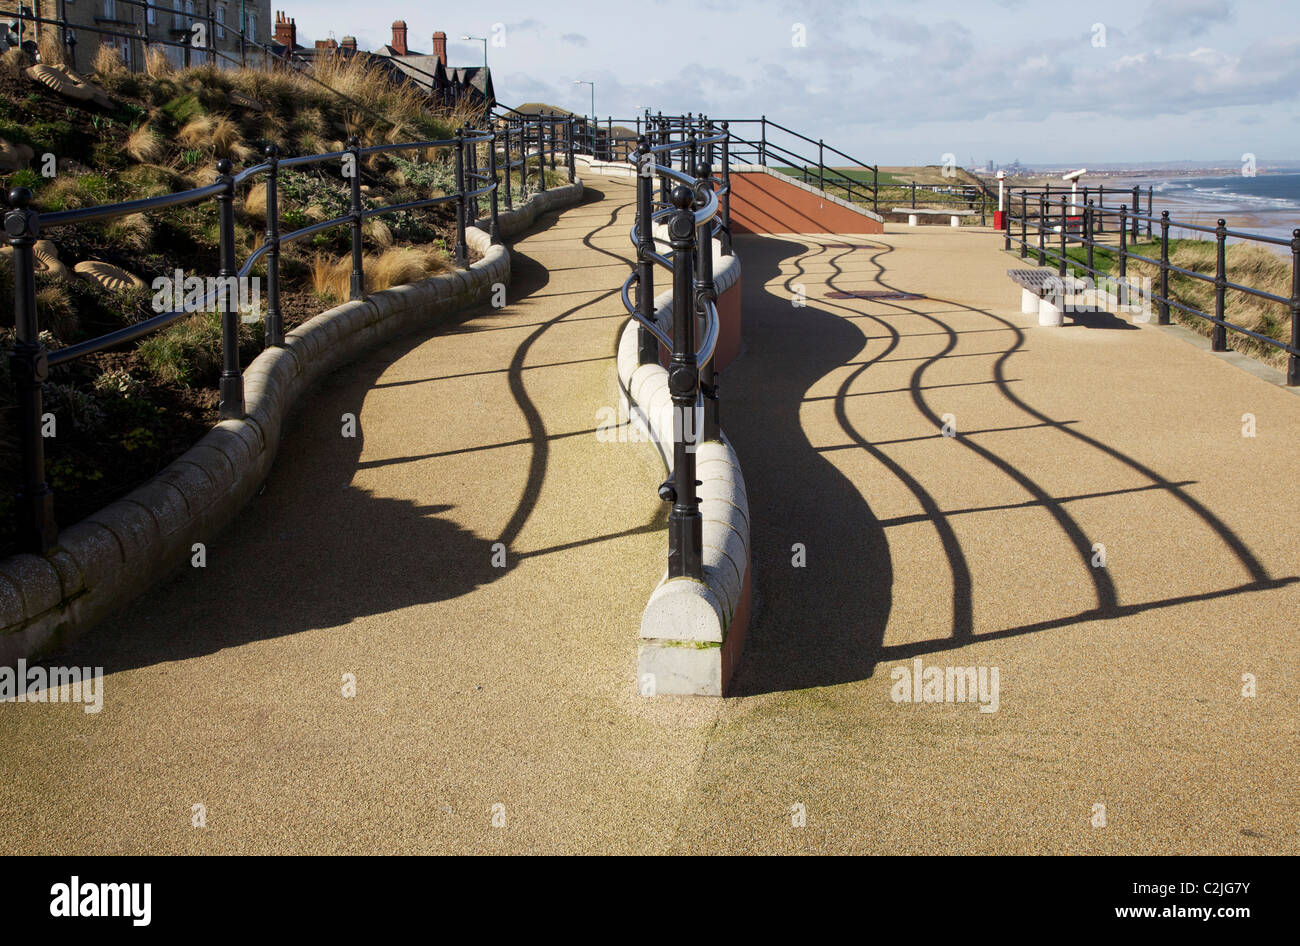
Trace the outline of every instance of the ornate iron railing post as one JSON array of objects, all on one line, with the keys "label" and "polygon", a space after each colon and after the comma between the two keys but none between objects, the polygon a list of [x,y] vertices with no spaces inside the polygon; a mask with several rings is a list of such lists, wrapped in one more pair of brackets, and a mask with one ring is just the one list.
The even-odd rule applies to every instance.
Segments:
[{"label": "ornate iron railing post", "polygon": [[1067,199],[1063,194],[1060,200],[1060,231],[1058,273],[1062,278],[1066,275],[1066,268],[1068,232]]},{"label": "ornate iron railing post", "polygon": [[520,176],[521,200],[527,201],[528,196],[528,150],[529,146],[528,123],[526,119],[521,119],[519,128],[520,162]]},{"label": "ornate iron railing post", "polygon": [[[694,303],[700,318],[700,325],[707,331],[709,304],[716,304],[716,290],[714,282],[713,247],[712,235],[713,220],[704,222],[702,234],[698,230],[696,238]],[[700,388],[703,404],[703,428],[700,441],[720,441],[718,389],[715,378],[713,361],[711,357],[700,369]],[[707,204],[709,192],[713,190],[711,164],[702,160],[692,168],[696,180],[694,208],[698,210]]]},{"label": "ornate iron railing post", "polygon": [[231,160],[223,158],[217,163],[218,179],[224,189],[216,195],[219,224],[219,274],[222,290],[218,295],[221,324],[222,346],[222,369],[219,382],[219,416],[224,419],[242,419],[245,411],[243,381],[240,368],[238,291],[232,291],[238,276],[235,248],[235,229],[233,200],[235,191]]},{"label": "ornate iron railing post", "polygon": [[269,166],[266,184],[266,242],[269,248],[267,254],[268,302],[266,318],[265,345],[277,347],[284,345],[283,319],[280,302],[279,282],[280,240],[278,201],[278,168],[279,148],[273,143],[266,146],[264,152]]},{"label": "ornate iron railing post", "polygon": [[1095,282],[1096,276],[1094,255],[1095,245],[1094,234],[1095,218],[1093,200],[1087,200],[1084,212],[1084,230],[1086,257],[1086,263],[1088,270],[1088,278]]},{"label": "ornate iron railing post", "polygon": [[33,193],[25,187],[16,187],[9,192],[10,209],[5,216],[5,232],[13,252],[15,343],[9,355],[11,376],[15,387],[21,458],[21,481],[17,497],[18,537],[22,549],[38,555],[55,547],[58,535],[53,508],[53,494],[45,479],[45,455],[42,431],[43,405],[43,383],[49,375],[47,357],[40,340],[36,309],[34,245],[40,233],[39,215],[30,209]]},{"label": "ornate iron railing post", "polygon": [[498,200],[498,192],[496,146],[496,131],[489,131],[488,158],[489,166],[488,170],[490,190],[488,196],[490,220],[490,239],[493,244],[499,244],[501,241],[498,216],[499,209]]},{"label": "ornate iron railing post", "polygon": [[458,128],[456,134],[454,172],[455,184],[457,192],[456,213],[457,240],[455,250],[455,259],[458,268],[466,268],[468,260],[466,241],[466,194],[464,164],[464,151],[465,147],[464,128]]},{"label": "ornate iron railing post", "polygon": [[[1037,222],[1038,241],[1037,256],[1037,266],[1045,266],[1046,195],[1041,193],[1039,194],[1039,208]],[[913,183],[913,190],[915,187],[915,183]],[[916,205],[913,200],[913,207]]]},{"label": "ornate iron railing post", "polygon": [[540,118],[537,125],[538,139],[537,171],[538,175],[538,192],[543,193],[547,190],[546,179],[546,126]]},{"label": "ornate iron railing post", "polygon": [[[481,183],[479,179],[478,144],[473,139],[477,137],[476,129],[468,128],[470,140],[466,142],[466,178],[467,190],[471,192],[476,191]],[[477,221],[480,215],[480,205],[478,196],[476,194],[468,199],[467,225]]]},{"label": "ornate iron railing post", "polygon": [[1161,233],[1160,280],[1160,299],[1158,313],[1158,324],[1165,325],[1170,324],[1169,287],[1169,234],[1170,220],[1168,211],[1162,211],[1160,223]]},{"label": "ornate iron railing post", "polygon": [[1120,240],[1118,253],[1119,271],[1119,280],[1117,290],[1117,299],[1119,306],[1128,306],[1127,267],[1128,257],[1127,248],[1128,220],[1128,205],[1121,205],[1119,212],[1119,236]]},{"label": "ornate iron railing post", "polygon": [[565,122],[566,134],[566,145],[567,155],[566,159],[569,183],[574,183],[576,178],[574,122],[571,115]]},{"label": "ornate iron railing post", "polygon": [[1141,198],[1139,185],[1133,186],[1132,223],[1131,243],[1137,244],[1140,234]]},{"label": "ornate iron railing post", "polygon": [[1215,291],[1215,312],[1216,322],[1212,335],[1212,350],[1216,352],[1227,351],[1226,327],[1223,323],[1226,307],[1226,238],[1227,234],[1226,221],[1221,218],[1217,221],[1216,234],[1216,273],[1214,281]]},{"label": "ornate iron railing post", "polygon": [[670,578],[685,577],[702,580],[702,518],[696,493],[696,446],[698,442],[696,412],[699,395],[699,375],[696,363],[694,272],[696,229],[694,215],[690,209],[694,196],[689,188],[678,184],[671,192],[671,203],[678,210],[669,217],[668,231],[673,252],[673,349],[668,380],[674,415],[674,459],[672,480],[661,488],[661,496],[673,502],[668,524],[669,538],[668,574]]},{"label": "ornate iron railing post", "polygon": [[363,261],[361,179],[361,159],[359,138],[354,135],[348,139],[348,152],[352,159],[350,186],[351,204],[351,232],[352,270],[350,284],[350,300],[365,299]]},{"label": "ornate iron railing post", "polygon": [[512,169],[510,124],[508,120],[505,124],[503,141],[504,149],[504,168],[505,198],[507,211],[513,210],[511,177]]},{"label": "ornate iron railing post", "polygon": [[[654,262],[650,255],[654,251],[653,230],[654,156],[651,152],[648,140],[644,136],[638,141],[637,180],[637,225],[638,247],[637,308],[642,318],[652,322],[655,316],[654,299]],[[659,342],[643,324],[638,330],[638,365],[659,363]]]},{"label": "ornate iron railing post", "polygon": [[721,145],[722,173],[723,194],[721,204],[721,208],[723,232],[723,251],[725,255],[730,256],[734,255],[732,240],[730,205],[730,174],[729,123],[725,121],[721,123],[723,138]]}]

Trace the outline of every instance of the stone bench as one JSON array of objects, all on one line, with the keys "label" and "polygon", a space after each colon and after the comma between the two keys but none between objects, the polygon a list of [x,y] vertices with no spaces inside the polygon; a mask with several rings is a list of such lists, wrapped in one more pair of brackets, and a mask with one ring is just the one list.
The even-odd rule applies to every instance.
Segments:
[{"label": "stone bench", "polygon": [[1059,326],[1063,324],[1065,295],[1083,293],[1088,287],[1087,281],[1073,276],[1060,276],[1056,270],[1040,269],[1012,269],[1007,271],[1010,279],[1022,288],[1021,314],[1037,314],[1039,325],[1050,326]]},{"label": "stone bench", "polygon": [[950,217],[950,227],[960,227],[960,218],[964,216],[973,216],[975,212],[971,210],[923,209],[917,208],[896,208],[891,209],[890,213],[908,214],[908,227],[914,227],[918,225],[920,216],[946,215]]}]

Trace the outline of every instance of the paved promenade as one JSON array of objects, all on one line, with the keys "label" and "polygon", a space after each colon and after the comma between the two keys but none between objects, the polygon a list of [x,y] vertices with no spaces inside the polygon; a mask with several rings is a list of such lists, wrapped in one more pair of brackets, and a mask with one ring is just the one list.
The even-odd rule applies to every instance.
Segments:
[{"label": "paved promenade", "polygon": [[[597,442],[597,410],[617,403],[613,364],[635,196],[628,183],[592,178],[584,204],[547,219],[516,243],[510,305],[434,332],[398,339],[329,378],[295,415],[266,488],[208,553],[208,567],[179,576],[58,660],[106,668],[104,710],[94,716],[73,705],[0,705],[0,853],[750,852],[1299,853],[1300,549],[1291,511],[1300,461],[1300,400],[1158,329],[1099,315],[1057,330],[1021,315],[999,241],[985,233],[891,226],[883,237],[741,238],[747,351],[721,381],[723,423],[743,462],[752,513],[757,611],[734,697],[641,699],[634,685],[639,613],[664,565],[666,508],[653,493],[664,472],[650,445]],[[923,665],[998,668],[998,707],[891,701],[891,669]],[[916,299],[831,299],[827,292],[873,289],[919,294]],[[343,414],[356,414],[358,437],[340,436]],[[205,805],[207,828],[192,828],[193,805]],[[1242,674],[1254,674],[1257,696],[1242,697]],[[1254,414],[1258,436],[1242,437],[1244,413]],[[806,568],[791,565],[796,542],[806,549]]]}]

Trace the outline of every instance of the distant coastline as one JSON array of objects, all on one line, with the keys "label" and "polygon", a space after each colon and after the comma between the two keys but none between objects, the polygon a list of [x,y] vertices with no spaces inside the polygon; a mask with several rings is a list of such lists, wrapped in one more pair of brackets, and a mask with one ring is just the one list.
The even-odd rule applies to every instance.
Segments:
[{"label": "distant coastline", "polygon": [[[1100,185],[1106,188],[1108,205],[1130,202],[1118,193],[1136,186],[1141,187],[1141,212],[1146,213],[1148,188],[1151,188],[1152,213],[1157,216],[1167,210],[1172,220],[1197,226],[1214,226],[1221,217],[1230,229],[1290,240],[1295,229],[1300,228],[1300,168],[1262,168],[1253,176],[1242,175],[1239,167],[1230,169],[1175,168],[1087,173],[1081,181],[1094,194]],[[1014,178],[1012,184],[1066,186],[1059,175],[1035,174]],[[1177,237],[1205,238],[1206,234],[1174,227],[1170,235]],[[1277,252],[1287,252],[1285,247],[1273,247]]]}]

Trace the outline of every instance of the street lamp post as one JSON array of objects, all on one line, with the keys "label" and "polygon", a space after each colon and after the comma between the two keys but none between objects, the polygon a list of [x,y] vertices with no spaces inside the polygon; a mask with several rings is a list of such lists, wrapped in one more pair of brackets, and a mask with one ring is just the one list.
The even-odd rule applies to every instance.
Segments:
[{"label": "street lamp post", "polygon": [[591,119],[588,126],[590,135],[592,157],[595,158],[596,139],[595,132],[596,113],[594,103],[594,81],[582,80],[575,80],[574,84],[585,84],[589,86],[591,94]]},{"label": "street lamp post", "polygon": [[483,60],[485,75],[488,67],[488,42],[487,38],[468,35],[464,35],[459,38],[463,41],[479,41],[483,43]]}]

